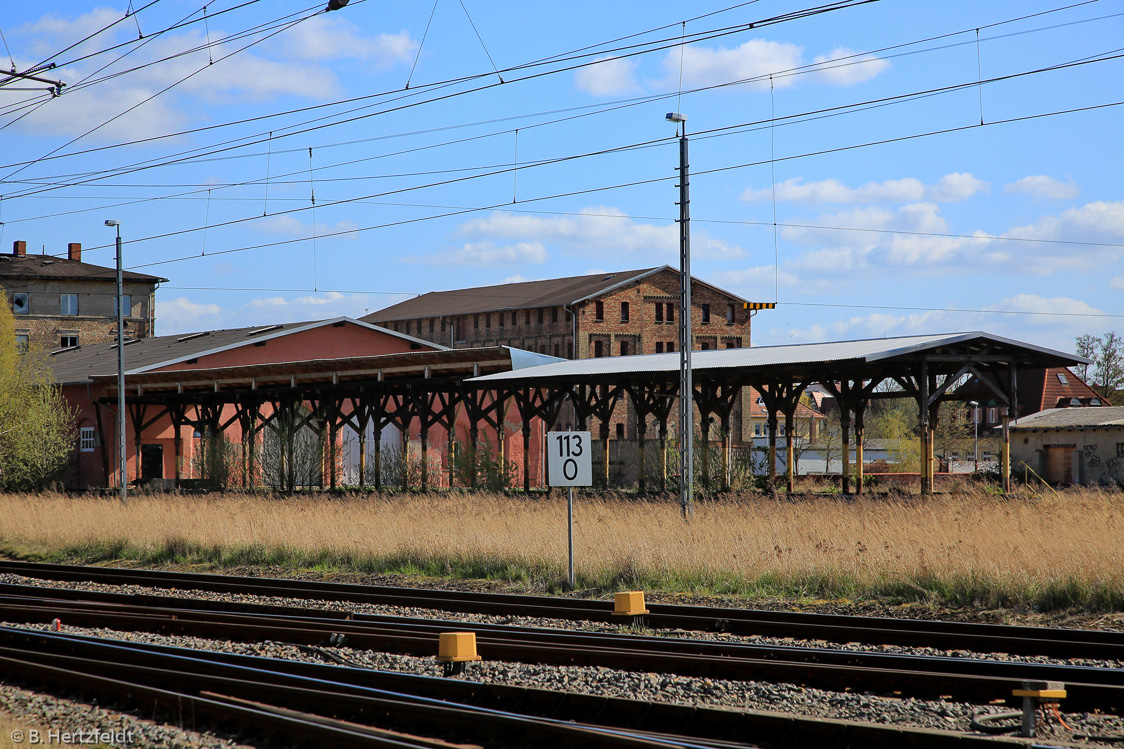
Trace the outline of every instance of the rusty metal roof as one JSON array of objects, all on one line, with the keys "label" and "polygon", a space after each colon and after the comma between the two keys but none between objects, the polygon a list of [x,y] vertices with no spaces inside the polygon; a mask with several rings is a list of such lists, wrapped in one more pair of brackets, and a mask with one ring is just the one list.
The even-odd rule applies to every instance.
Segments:
[{"label": "rusty metal roof", "polygon": [[[8,254],[0,254],[0,285],[6,280],[68,280],[116,282],[116,269],[48,255],[30,255],[20,256]],[[145,282],[154,284],[167,282],[167,279],[131,271],[123,271],[122,276],[125,281]]]},{"label": "rusty metal roof", "polygon": [[1085,428],[1124,428],[1124,407],[1116,406],[1088,407],[1054,408],[1045,410],[1025,416],[1011,423],[1011,429],[1028,430]]},{"label": "rusty metal roof", "polygon": [[[322,384],[407,378],[440,378],[452,376],[462,378],[475,374],[498,372],[555,361],[554,357],[524,351],[505,346],[403,352],[366,356],[227,366],[214,368],[147,371],[131,371],[125,374],[129,391],[139,388],[145,394],[198,390],[245,389]],[[116,372],[94,375],[91,381],[103,383],[115,391]]]},{"label": "rusty metal roof", "polygon": [[[268,325],[129,340],[125,344],[126,376],[138,374],[184,362],[190,359],[212,354],[304,330],[331,325],[340,322],[348,322],[365,327],[376,328],[372,324],[344,317],[327,320]],[[117,351],[115,341],[60,350],[53,353],[48,359],[48,365],[56,382],[63,384],[87,383],[100,376],[115,375],[117,371]],[[379,327],[380,332],[431,349],[445,349],[438,344]]]},{"label": "rusty metal roof", "polygon": [[[809,371],[827,365],[868,365],[882,361],[903,360],[923,354],[938,354],[943,350],[986,350],[1011,356],[1024,366],[1063,366],[1084,362],[1081,357],[981,332],[971,332],[833,342],[700,351],[692,351],[692,372],[719,372],[723,370],[766,369],[793,371]],[[680,353],[622,356],[565,361],[528,370],[495,374],[478,378],[482,382],[520,379],[527,380],[574,379],[621,379],[629,375],[678,374]]]}]

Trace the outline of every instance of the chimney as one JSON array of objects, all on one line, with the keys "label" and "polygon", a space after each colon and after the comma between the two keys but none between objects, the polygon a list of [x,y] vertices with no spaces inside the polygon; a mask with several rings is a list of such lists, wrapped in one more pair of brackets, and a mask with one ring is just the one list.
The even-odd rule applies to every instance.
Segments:
[{"label": "chimney", "polygon": [[81,243],[68,243],[68,259],[74,261],[81,261]]},{"label": "chimney", "polygon": [[26,241],[18,240],[13,242],[13,255],[18,257],[22,257],[26,256]]}]

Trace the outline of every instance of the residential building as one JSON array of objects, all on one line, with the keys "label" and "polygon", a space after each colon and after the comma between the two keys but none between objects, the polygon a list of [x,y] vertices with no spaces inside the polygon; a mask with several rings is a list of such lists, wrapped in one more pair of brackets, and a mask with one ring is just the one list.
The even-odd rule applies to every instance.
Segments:
[{"label": "residential building", "polygon": [[[1082,378],[1066,367],[1044,368],[1018,371],[1017,410],[1017,419],[1045,410],[1059,408],[1100,407],[1112,405],[1086,384]],[[978,404],[970,418],[975,420],[981,433],[1001,424],[1005,409],[986,386],[974,377],[968,382],[956,390],[957,396],[966,402],[973,401]]]},{"label": "residential building", "polygon": [[[678,345],[679,272],[668,266],[654,268],[427,293],[368,315],[362,320],[453,348],[506,345],[563,358],[582,358],[674,352]],[[697,279],[692,279],[693,350],[750,347],[750,312],[743,307],[746,300]]]},{"label": "residential building", "polygon": [[[117,293],[115,269],[82,262],[82,244],[69,243],[66,258],[47,255],[27,255],[25,240],[15,241],[12,254],[0,255],[0,284],[14,313],[17,341],[24,346],[31,345],[48,351],[116,340]],[[123,271],[123,290],[126,339],[142,339],[153,335],[155,316],[155,288],[167,279],[130,271]]]}]

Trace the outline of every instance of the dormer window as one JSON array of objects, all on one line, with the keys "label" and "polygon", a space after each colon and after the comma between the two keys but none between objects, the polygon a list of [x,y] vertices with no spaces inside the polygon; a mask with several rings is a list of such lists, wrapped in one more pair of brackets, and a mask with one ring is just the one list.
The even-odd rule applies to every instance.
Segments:
[{"label": "dormer window", "polygon": [[1077,407],[1082,405],[1080,399],[1078,398],[1071,398],[1069,402],[1071,407],[1072,406]]},{"label": "dormer window", "polygon": [[1091,398],[1090,401],[1089,405],[1092,406],[1100,406],[1102,405],[1100,399],[1096,398]]},{"label": "dormer window", "polygon": [[1059,381],[1063,385],[1069,385],[1068,380],[1064,373],[1059,372],[1056,375]]}]

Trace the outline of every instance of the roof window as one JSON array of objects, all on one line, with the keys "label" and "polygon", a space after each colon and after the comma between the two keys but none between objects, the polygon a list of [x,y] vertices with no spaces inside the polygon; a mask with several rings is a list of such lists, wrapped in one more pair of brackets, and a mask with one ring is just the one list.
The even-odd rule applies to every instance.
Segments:
[{"label": "roof window", "polygon": [[1068,380],[1064,373],[1059,372],[1056,376],[1062,385],[1069,385]]}]

